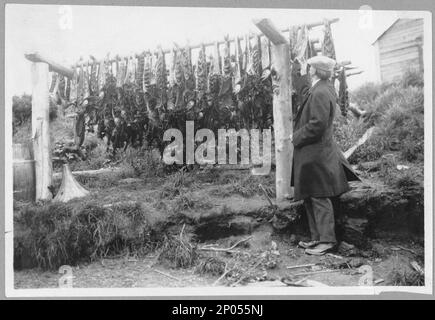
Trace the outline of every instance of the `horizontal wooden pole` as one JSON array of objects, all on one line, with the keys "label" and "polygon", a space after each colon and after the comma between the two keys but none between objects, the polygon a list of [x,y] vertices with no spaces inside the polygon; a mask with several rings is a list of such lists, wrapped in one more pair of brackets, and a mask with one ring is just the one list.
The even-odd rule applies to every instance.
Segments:
[{"label": "horizontal wooden pole", "polygon": [[253,22],[257,27],[274,45],[278,45],[288,43],[287,39],[283,36],[283,35],[274,25],[270,19],[254,19]]},{"label": "horizontal wooden pole", "polygon": [[[145,53],[157,53],[159,50],[145,50],[142,52],[129,55],[123,56],[122,57],[117,55],[113,58],[108,60],[109,63],[113,63],[117,61],[124,60],[133,57],[139,58]],[[226,43],[226,41],[219,41],[215,42],[207,42],[199,44],[189,46],[190,50],[199,49],[203,46],[206,47],[214,46],[217,43],[218,46],[222,45]],[[94,59],[89,60],[79,61],[71,67],[80,67],[78,66],[94,63],[98,63],[102,60]],[[307,28],[312,28],[323,25],[325,21],[317,21],[317,22],[306,24]],[[238,39],[239,40],[244,40],[244,36],[237,36],[228,39],[229,43],[234,42]],[[335,19],[325,20],[330,24],[338,22],[340,18],[333,18]],[[172,49],[162,49],[164,54],[168,54],[172,52]],[[257,36],[263,37],[265,35],[259,34],[250,35],[249,40]],[[290,31],[290,27],[285,29],[281,30],[282,34]],[[314,39],[313,43],[319,42],[319,39]],[[296,27],[300,27],[304,25],[296,25]]]},{"label": "horizontal wooden pole", "polygon": [[58,63],[36,52],[32,53],[25,54],[25,58],[32,62],[34,62],[47,63],[49,67],[49,71],[53,71],[64,76],[68,78],[72,78],[73,76],[74,71],[73,70]]},{"label": "horizontal wooden pole", "polygon": [[360,74],[364,72],[365,71],[362,70],[358,71],[347,73],[346,74],[347,77]]}]

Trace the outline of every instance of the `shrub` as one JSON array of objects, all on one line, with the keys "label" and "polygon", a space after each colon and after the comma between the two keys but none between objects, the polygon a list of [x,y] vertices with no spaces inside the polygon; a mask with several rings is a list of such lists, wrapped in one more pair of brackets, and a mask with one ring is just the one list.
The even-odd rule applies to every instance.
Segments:
[{"label": "shrub", "polygon": [[[371,161],[379,159],[384,153],[393,152],[399,152],[403,160],[412,161],[419,161],[423,159],[424,147],[424,92],[422,87],[414,86],[403,87],[401,84],[395,84],[386,89],[383,93],[379,94],[371,106],[367,108],[368,113],[364,126],[367,127],[375,126],[376,129],[371,138],[355,152],[349,160],[354,163],[360,161]],[[410,81],[407,77],[404,81]],[[344,135],[346,139],[350,139]]]},{"label": "shrub", "polygon": [[133,149],[129,147],[125,153],[122,157],[122,165],[126,167],[134,170],[136,176],[150,177],[161,176],[165,174],[164,166],[160,157],[155,151],[144,148]]},{"label": "shrub", "polygon": [[191,240],[188,236],[181,233],[180,236],[172,235],[165,235],[158,257],[158,261],[169,266],[173,268],[188,268],[192,266],[196,263],[198,259],[197,244]]},{"label": "shrub", "polygon": [[413,86],[420,87],[424,87],[424,73],[419,71],[413,70],[407,70],[404,74],[401,81],[402,86],[405,87]]},{"label": "shrub", "polygon": [[72,217],[72,209],[68,206],[62,203],[54,203],[49,205],[37,206],[27,206],[23,211],[19,220],[31,231],[20,241],[16,241],[15,243],[27,249],[31,257],[32,263],[44,269],[53,269],[65,264],[70,264],[73,262],[70,256],[71,252],[69,247],[68,232]]},{"label": "shrub", "polygon": [[[16,126],[20,126],[30,120],[32,115],[32,96],[27,94],[23,94],[22,96],[13,96],[12,101],[13,123]],[[49,117],[51,121],[57,118],[57,106],[55,102],[50,98],[49,105]]]}]

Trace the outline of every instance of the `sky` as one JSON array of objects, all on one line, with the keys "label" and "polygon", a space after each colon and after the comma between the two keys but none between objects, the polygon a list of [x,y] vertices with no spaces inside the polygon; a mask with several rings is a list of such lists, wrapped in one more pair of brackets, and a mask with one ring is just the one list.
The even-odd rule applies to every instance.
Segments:
[{"label": "sky", "polygon": [[[243,35],[249,32],[259,32],[251,20],[258,18],[270,18],[278,28],[284,29],[292,25],[321,21],[325,18],[340,18],[339,22],[332,25],[332,32],[338,61],[349,60],[364,73],[348,78],[348,86],[353,89],[368,81],[376,81],[378,71],[375,66],[375,51],[371,43],[398,18],[420,15],[416,12],[349,10],[329,10],[217,8],[102,6],[19,5],[7,3],[5,33],[6,41],[5,52],[6,64],[5,77],[6,106],[10,105],[12,96],[31,92],[30,70],[31,63],[24,58],[25,53],[37,51],[67,66],[77,62],[81,56],[87,60],[91,54],[97,58],[105,57],[107,53],[114,55],[126,55],[156,48],[160,45],[164,48],[171,48],[175,42],[181,45],[222,40],[225,35]],[[312,32],[314,36],[321,37],[321,27]]]}]

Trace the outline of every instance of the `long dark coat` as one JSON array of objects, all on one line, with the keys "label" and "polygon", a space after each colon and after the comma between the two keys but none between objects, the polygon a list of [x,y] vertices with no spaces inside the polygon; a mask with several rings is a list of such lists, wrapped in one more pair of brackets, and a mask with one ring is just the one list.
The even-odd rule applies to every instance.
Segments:
[{"label": "long dark coat", "polygon": [[330,82],[325,80],[319,80],[313,87],[302,92],[303,96],[302,103],[296,114],[293,137],[294,151],[292,178],[292,184],[295,188],[294,200],[301,200],[310,197],[331,197],[338,196],[350,189],[348,181],[359,180],[340,150],[333,138],[333,123],[337,98],[334,88]]}]

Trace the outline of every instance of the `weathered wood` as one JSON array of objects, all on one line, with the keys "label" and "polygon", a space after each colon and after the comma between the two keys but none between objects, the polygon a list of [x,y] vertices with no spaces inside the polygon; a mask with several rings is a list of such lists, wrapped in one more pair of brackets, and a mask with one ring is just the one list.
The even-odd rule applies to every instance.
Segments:
[{"label": "weathered wood", "polygon": [[270,19],[254,19],[253,21],[254,23],[261,32],[275,45],[288,44],[287,40],[282,34],[273,24]]},{"label": "weathered wood", "polygon": [[48,63],[33,62],[31,70],[32,82],[32,133],[34,157],[35,162],[36,184],[36,200],[48,200],[52,198],[52,194],[48,188],[52,183],[52,169],[49,126],[49,98],[48,81],[49,77]]},{"label": "weathered wood", "polygon": [[346,151],[344,153],[344,157],[347,159],[355,152],[357,148],[363,144],[369,139],[372,134],[374,130],[374,127],[372,127],[368,129],[364,134],[357,142],[357,143],[350,148]]},{"label": "weathered wood", "polygon": [[289,139],[293,131],[292,123],[291,84],[289,57],[289,43],[273,25],[269,19],[254,20],[254,24],[269,38],[272,43],[272,63],[273,103],[274,130],[275,138],[276,180],[276,192],[277,202],[281,202],[293,196],[293,191],[290,183],[292,166],[293,152],[293,145]]},{"label": "weathered wood", "polygon": [[358,70],[360,71],[357,71],[346,73],[346,77],[350,77],[351,76],[360,74],[364,72],[363,70]]},{"label": "weathered wood", "polygon": [[400,18],[379,37],[373,44],[377,53],[376,54],[377,64],[379,72],[378,78],[382,81],[392,81],[399,80],[403,72],[411,68],[418,70],[422,70],[423,65],[420,53],[423,35],[423,19],[410,19]]},{"label": "weathered wood", "polygon": [[58,63],[48,58],[43,56],[37,52],[33,53],[25,54],[26,59],[34,63],[44,63],[48,64],[49,68],[49,71],[53,71],[58,73],[68,78],[72,78],[74,72],[72,69],[65,67]]}]

